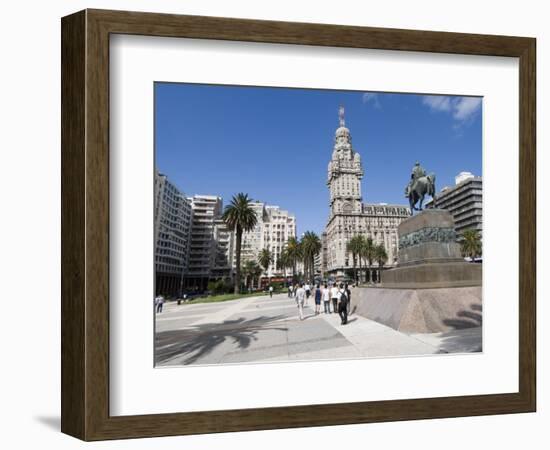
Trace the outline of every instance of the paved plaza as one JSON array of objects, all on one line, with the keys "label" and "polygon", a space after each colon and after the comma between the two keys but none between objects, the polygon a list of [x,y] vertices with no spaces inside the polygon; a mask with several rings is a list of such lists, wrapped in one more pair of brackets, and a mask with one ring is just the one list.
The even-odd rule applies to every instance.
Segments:
[{"label": "paved plaza", "polygon": [[348,324],[342,327],[338,314],[314,314],[314,303],[312,297],[304,308],[305,319],[300,322],[295,301],[284,293],[272,296],[264,295],[217,303],[185,304],[166,303],[162,313],[156,314],[156,365],[165,366],[294,361],[351,358],[407,356],[481,351],[481,326],[442,333],[408,335],[376,322],[354,314],[353,299]]}]

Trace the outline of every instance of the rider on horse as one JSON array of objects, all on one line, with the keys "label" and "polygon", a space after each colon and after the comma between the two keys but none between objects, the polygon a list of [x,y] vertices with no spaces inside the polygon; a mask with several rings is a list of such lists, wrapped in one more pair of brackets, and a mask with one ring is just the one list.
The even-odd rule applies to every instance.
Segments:
[{"label": "rider on horse", "polygon": [[411,174],[411,178],[408,184],[405,189],[405,197],[408,198],[410,194],[414,187],[415,182],[420,178],[424,176],[426,176],[426,172],[423,168],[418,161],[417,161],[412,169]]},{"label": "rider on horse", "polygon": [[428,176],[425,171],[417,161],[411,172],[411,178],[405,189],[405,195],[409,200],[411,216],[414,211],[421,211],[425,196],[425,195],[429,195],[435,198],[435,174],[431,172]]}]

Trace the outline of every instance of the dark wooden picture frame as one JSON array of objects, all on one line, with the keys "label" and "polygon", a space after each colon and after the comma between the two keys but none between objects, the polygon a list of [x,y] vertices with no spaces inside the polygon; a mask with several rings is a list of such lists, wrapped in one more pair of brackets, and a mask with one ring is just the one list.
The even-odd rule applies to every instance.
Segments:
[{"label": "dark wooden picture frame", "polygon": [[[62,19],[62,385],[62,432],[86,440],[129,438],[345,424],[526,412],[535,411],[536,405],[536,106],[536,39],[528,38],[344,26],[99,10],[84,10]],[[519,58],[519,166],[521,183],[519,189],[519,391],[515,393],[266,408],[131,416],[109,416],[109,38],[110,34],[123,34],[375,49],[513,57]]]}]

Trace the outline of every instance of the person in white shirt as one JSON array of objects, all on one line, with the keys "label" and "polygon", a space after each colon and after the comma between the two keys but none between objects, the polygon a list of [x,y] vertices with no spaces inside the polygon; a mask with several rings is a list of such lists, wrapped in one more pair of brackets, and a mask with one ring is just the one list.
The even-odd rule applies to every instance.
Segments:
[{"label": "person in white shirt", "polygon": [[162,295],[158,295],[155,299],[155,305],[157,314],[158,313],[162,313],[163,306],[164,302],[164,298]]},{"label": "person in white shirt", "polygon": [[339,290],[335,283],[331,288],[331,296],[333,307],[333,308],[332,312],[336,313],[337,311],[338,306]]},{"label": "person in white shirt", "polygon": [[272,285],[271,286],[270,284],[269,289],[270,298],[272,298],[273,294],[273,291],[274,289]]},{"label": "person in white shirt", "polygon": [[296,300],[299,311],[299,316],[300,320],[303,320],[303,308],[306,295],[306,292],[303,286],[303,284],[302,283],[298,289],[297,288],[296,295]]},{"label": "person in white shirt", "polygon": [[323,289],[322,292],[322,299],[324,307],[324,312],[325,314],[330,313],[330,291],[327,285],[325,284]]}]

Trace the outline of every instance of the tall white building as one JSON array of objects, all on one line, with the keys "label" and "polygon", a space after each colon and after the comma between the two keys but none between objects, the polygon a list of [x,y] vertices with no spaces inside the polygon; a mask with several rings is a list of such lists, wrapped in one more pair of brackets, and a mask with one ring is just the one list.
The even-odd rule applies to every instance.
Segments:
[{"label": "tall white building", "polygon": [[[257,201],[251,203],[250,207],[254,210],[257,219],[255,227],[251,230],[243,233],[241,244],[241,264],[247,261],[252,261],[257,262],[260,250],[264,247],[264,224],[267,219],[267,214],[265,204]],[[235,259],[232,265],[236,264]]]},{"label": "tall white building", "polygon": [[241,260],[243,263],[248,260],[257,262],[260,251],[265,248],[270,250],[273,260],[268,269],[267,276],[272,277],[285,275],[285,271],[277,269],[280,255],[290,237],[296,237],[296,220],[295,216],[277,206],[270,205],[257,201],[251,205],[255,212],[258,220],[254,229],[248,232],[243,233],[241,256]]},{"label": "tall white building", "polygon": [[154,229],[155,235],[155,289],[157,294],[175,295],[180,292],[188,267],[192,217],[192,211],[191,202],[186,198],[185,194],[179,191],[176,186],[169,181],[165,175],[155,172],[155,204],[154,217],[155,225]]},{"label": "tall white building", "polygon": [[234,234],[227,226],[223,220],[220,218],[214,221],[214,236],[215,252],[214,263],[211,269],[210,277],[217,279],[223,278],[226,279],[231,279],[233,276],[233,269],[234,247],[235,243]]},{"label": "tall white building", "polygon": [[367,237],[371,237],[375,243],[384,245],[388,256],[387,266],[393,266],[397,262],[398,243],[397,228],[400,222],[409,217],[409,210],[407,205],[364,204],[362,200],[361,183],[364,173],[359,153],[354,151],[350,131],[345,125],[344,108],[340,106],[339,117],[339,128],[336,130],[332,158],[328,165],[328,176],[327,183],[330,194],[330,209],[329,218],[325,229],[326,237],[326,249],[322,252],[326,254],[326,261],[321,262],[331,276],[341,277],[345,276],[346,272],[353,267],[353,259],[351,254],[347,252],[347,244],[352,237],[359,234]]}]

